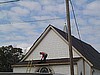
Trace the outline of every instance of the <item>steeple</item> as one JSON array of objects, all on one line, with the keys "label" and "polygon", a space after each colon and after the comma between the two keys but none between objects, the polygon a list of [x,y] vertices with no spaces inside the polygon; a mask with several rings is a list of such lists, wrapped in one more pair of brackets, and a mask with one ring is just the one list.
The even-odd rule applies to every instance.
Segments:
[{"label": "steeple", "polygon": [[66,23],[65,24],[63,30],[64,32],[68,33],[68,29]]}]

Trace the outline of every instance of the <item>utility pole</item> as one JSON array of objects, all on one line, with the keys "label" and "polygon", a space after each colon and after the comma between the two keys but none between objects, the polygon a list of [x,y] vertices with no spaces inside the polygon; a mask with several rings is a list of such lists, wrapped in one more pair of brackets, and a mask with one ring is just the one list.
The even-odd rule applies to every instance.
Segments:
[{"label": "utility pole", "polygon": [[[73,75],[74,75],[74,71],[73,58],[72,46],[72,42],[71,31],[70,18],[69,3],[69,0],[66,0],[66,14],[67,20],[68,32],[68,38],[69,46],[69,50],[70,62],[70,74]],[[67,37],[67,36],[66,35],[66,37]]]}]

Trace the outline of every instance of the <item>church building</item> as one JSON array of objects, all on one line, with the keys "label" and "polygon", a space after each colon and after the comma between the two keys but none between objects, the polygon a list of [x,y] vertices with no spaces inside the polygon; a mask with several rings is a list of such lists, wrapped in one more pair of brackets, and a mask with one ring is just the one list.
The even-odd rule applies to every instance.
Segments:
[{"label": "church building", "polygon": [[[13,73],[44,73],[60,75],[70,75],[70,61],[69,54],[68,37],[68,33],[65,32],[51,25],[49,25],[41,35],[35,42],[26,54],[22,60],[18,63],[14,65],[12,65],[13,69]],[[72,36],[72,46],[73,56],[74,72],[75,74],[73,75],[100,75],[100,53],[95,50],[91,45],[84,42],[76,38],[77,37]],[[41,57],[40,52],[44,52],[48,54],[47,55],[46,61],[41,61]]]}]

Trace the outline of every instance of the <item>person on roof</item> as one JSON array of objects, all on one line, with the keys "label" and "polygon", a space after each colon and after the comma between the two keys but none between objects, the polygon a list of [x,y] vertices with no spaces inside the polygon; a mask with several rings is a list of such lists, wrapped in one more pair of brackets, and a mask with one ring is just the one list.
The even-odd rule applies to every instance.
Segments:
[{"label": "person on roof", "polygon": [[46,62],[47,55],[48,54],[44,52],[40,52],[40,55],[42,55],[41,60],[42,61]]}]

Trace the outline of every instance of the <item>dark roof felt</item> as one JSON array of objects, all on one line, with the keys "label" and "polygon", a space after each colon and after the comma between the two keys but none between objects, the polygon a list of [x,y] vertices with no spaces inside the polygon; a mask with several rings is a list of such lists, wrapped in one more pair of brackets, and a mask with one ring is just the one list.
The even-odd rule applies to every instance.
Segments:
[{"label": "dark roof felt", "polygon": [[[94,67],[98,69],[100,69],[100,53],[97,51],[90,45],[78,39],[73,36],[72,37],[72,46],[78,50],[87,60],[93,64],[93,68]],[[61,30],[53,26],[52,26],[65,40],[67,36],[67,41],[68,39],[68,34]]]},{"label": "dark roof felt", "polygon": [[[41,62],[41,60],[34,60],[33,59],[32,64],[36,65],[34,64],[47,64],[50,63],[48,64],[52,63],[50,64],[54,63],[52,64],[56,63],[60,64],[58,63],[65,63],[70,64],[70,59],[68,58],[61,58],[59,59],[47,59],[46,62]],[[15,65],[11,65],[13,66],[20,65],[27,65],[29,61],[22,61],[24,62],[20,62]],[[78,57],[73,59],[74,64],[76,64],[76,62],[80,59],[82,58]]]}]

